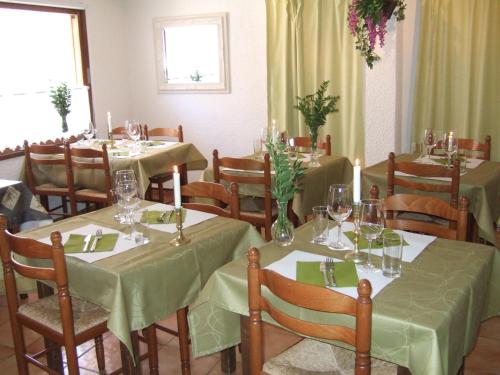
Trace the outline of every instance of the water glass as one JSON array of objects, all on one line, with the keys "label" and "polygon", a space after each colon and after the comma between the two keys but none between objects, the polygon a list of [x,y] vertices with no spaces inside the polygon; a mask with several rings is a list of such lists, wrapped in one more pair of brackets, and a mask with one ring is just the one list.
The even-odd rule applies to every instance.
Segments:
[{"label": "water glass", "polygon": [[126,213],[123,202],[120,202],[119,196],[118,195],[115,188],[110,190],[114,209],[114,214],[113,216],[114,220],[122,224],[127,222]]},{"label": "water glass", "polygon": [[384,276],[393,278],[400,277],[401,273],[402,263],[402,256],[404,240],[403,236],[397,233],[393,232],[389,232],[382,235],[383,244],[382,271]]},{"label": "water glass", "polygon": [[[145,209],[139,212],[139,221],[141,225],[135,227],[134,237],[135,243],[141,245],[149,243],[150,236],[149,231],[149,209]],[[144,216],[145,220],[143,223],[141,220],[142,216],[143,218]]]},{"label": "water glass", "polygon": [[262,159],[262,143],[261,139],[255,139],[253,142],[253,146],[254,154],[256,159]]},{"label": "water glass", "polygon": [[328,239],[329,221],[327,206],[315,206],[312,208],[313,212],[313,242],[318,244],[322,244],[326,243]]}]

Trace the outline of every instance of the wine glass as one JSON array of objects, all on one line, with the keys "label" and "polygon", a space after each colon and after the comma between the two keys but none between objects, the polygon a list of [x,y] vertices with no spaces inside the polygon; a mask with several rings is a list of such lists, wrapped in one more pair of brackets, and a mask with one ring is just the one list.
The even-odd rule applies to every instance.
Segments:
[{"label": "wine glass", "polygon": [[458,141],[453,131],[449,131],[451,132],[444,133],[443,140],[443,145],[444,151],[447,156],[447,164],[448,168],[451,168],[451,163],[453,156],[457,154],[458,148]]},{"label": "wine glass", "polygon": [[334,184],[330,186],[327,207],[328,212],[332,219],[338,223],[338,238],[337,242],[331,243],[328,246],[334,249],[344,249],[345,245],[341,239],[341,230],[342,222],[346,220],[350,215],[352,211],[352,194],[350,185],[340,184]]},{"label": "wine glass", "polygon": [[376,199],[361,200],[359,229],[362,236],[368,240],[368,253],[367,262],[362,266],[366,270],[379,270],[371,263],[371,257],[372,241],[378,237],[382,232],[384,227],[383,222],[383,218],[380,200]]},{"label": "wine glass", "polygon": [[138,149],[137,145],[137,141],[140,139],[141,135],[141,127],[140,125],[137,121],[133,120],[131,121],[126,121],[126,129],[127,133],[132,141],[134,142],[134,152]]},{"label": "wine glass", "polygon": [[90,144],[90,140],[95,137],[95,128],[91,120],[89,122],[87,127],[83,129],[83,135],[86,140],[86,144]]},{"label": "wine glass", "polygon": [[130,235],[125,238],[132,239],[135,231],[133,214],[135,209],[138,205],[140,200],[135,198],[137,194],[137,182],[134,180],[128,180],[120,182],[116,186],[116,193],[118,197],[119,204],[123,207],[126,212],[127,220],[131,228]]},{"label": "wine glass", "polygon": [[437,138],[433,130],[429,128],[426,128],[424,134],[424,144],[427,150],[427,157],[430,161],[430,155],[432,150],[436,145]]}]

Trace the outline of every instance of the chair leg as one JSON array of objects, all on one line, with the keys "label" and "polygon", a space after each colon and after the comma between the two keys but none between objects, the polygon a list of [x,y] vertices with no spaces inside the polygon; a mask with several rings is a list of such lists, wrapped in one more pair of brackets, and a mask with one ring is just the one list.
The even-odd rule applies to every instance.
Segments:
[{"label": "chair leg", "polygon": [[16,325],[12,326],[14,345],[14,347],[16,358],[18,373],[21,375],[27,375],[29,374],[28,370],[28,366],[24,356],[26,352],[23,330],[22,326],[16,322],[11,321],[11,325]]},{"label": "chair leg", "polygon": [[48,196],[44,195],[41,195],[39,196],[41,205],[45,208],[48,213],[50,211],[49,206],[48,200]]},{"label": "chair leg", "polygon": [[148,352],[148,357],[150,370],[150,374],[155,375],[159,375],[158,354],[158,347],[157,340],[156,329],[155,325],[151,325],[144,330],[147,338]]},{"label": "chair leg", "polygon": [[95,343],[96,356],[98,367],[99,373],[104,374],[105,374],[105,356],[104,352],[103,339],[102,335],[100,335],[94,339]]},{"label": "chair leg", "polygon": [[189,346],[189,335],[187,317],[188,307],[177,310],[177,321],[179,336],[180,351],[181,363],[182,375],[190,375],[190,369]]},{"label": "chair leg", "polygon": [[79,374],[78,356],[77,355],[76,348],[75,346],[71,347],[66,346],[65,348],[67,364],[68,372],[70,375],[75,374]]}]

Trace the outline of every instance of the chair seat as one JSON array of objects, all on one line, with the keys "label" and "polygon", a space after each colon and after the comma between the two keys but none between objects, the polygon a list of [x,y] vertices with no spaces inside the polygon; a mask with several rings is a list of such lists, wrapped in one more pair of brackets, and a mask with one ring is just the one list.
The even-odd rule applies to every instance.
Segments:
[{"label": "chair seat", "polygon": [[[264,205],[265,199],[261,197],[256,197],[246,196],[240,198],[240,211],[247,213],[259,213],[264,215]],[[278,207],[274,204],[272,206],[272,212],[273,216],[278,214]]]},{"label": "chair seat", "polygon": [[446,220],[436,216],[419,213],[409,212],[401,212],[397,214],[397,218],[407,220],[413,220],[420,221],[446,226],[450,223]]},{"label": "chair seat", "polygon": [[173,173],[171,172],[167,172],[165,173],[158,174],[150,177],[149,178],[150,183],[159,183],[159,181],[164,182],[173,179]]},{"label": "chair seat", "polygon": [[75,191],[75,196],[77,200],[92,200],[103,201],[107,201],[107,197],[106,193],[91,189],[83,189]]},{"label": "chair seat", "polygon": [[53,192],[68,193],[69,191],[70,190],[66,187],[60,187],[54,184],[50,183],[47,183],[36,186],[35,187],[36,191],[41,192]]},{"label": "chair seat", "polygon": [[[61,315],[59,309],[59,303],[57,295],[53,295],[40,299],[34,302],[19,306],[19,314],[23,315],[42,324],[47,326],[61,334],[62,334]],[[87,301],[72,297],[72,302],[75,336],[95,326],[105,322],[108,318],[109,313],[97,305]]]},{"label": "chair seat", "polygon": [[[310,339],[304,339],[282,353],[266,362],[263,368],[265,374],[273,375],[354,375],[355,352],[350,350],[331,345]],[[397,365],[387,362],[371,358],[371,375],[397,375]]]}]

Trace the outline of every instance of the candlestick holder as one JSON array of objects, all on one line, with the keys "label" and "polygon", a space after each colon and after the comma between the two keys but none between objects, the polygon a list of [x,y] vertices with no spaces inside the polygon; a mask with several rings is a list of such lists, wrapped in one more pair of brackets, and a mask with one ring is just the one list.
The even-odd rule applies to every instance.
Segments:
[{"label": "candlestick holder", "polygon": [[362,253],[359,248],[359,238],[360,232],[359,228],[360,224],[360,208],[361,204],[359,203],[353,203],[352,210],[354,225],[355,225],[354,230],[355,237],[354,238],[354,249],[346,254],[345,257],[346,260],[350,260],[357,264],[365,263],[366,259],[366,254]]},{"label": "candlestick holder", "polygon": [[176,237],[170,241],[170,245],[171,244],[175,246],[178,246],[189,243],[190,239],[186,238],[183,234],[182,227],[182,207],[180,208],[175,208],[174,213],[175,211],[176,219],[176,226],[177,230]]},{"label": "candlestick holder", "polygon": [[110,149],[112,149],[116,148],[113,137],[113,133],[112,132],[108,132],[108,140],[110,141],[109,146]]}]

